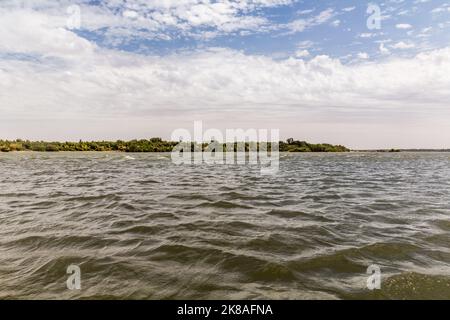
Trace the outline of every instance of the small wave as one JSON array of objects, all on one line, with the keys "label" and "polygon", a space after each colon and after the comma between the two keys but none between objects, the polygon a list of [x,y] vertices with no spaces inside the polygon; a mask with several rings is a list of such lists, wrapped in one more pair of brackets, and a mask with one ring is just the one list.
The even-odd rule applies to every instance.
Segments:
[{"label": "small wave", "polygon": [[316,221],[327,222],[331,222],[332,220],[322,216],[306,213],[302,211],[287,210],[277,209],[273,209],[265,213],[268,215],[277,216],[279,216],[278,217],[290,219],[291,218],[306,218],[311,219]]},{"label": "small wave", "polygon": [[179,193],[177,194],[172,194],[167,196],[166,199],[171,199],[190,200],[196,200],[213,201],[207,196],[202,194],[196,193]]},{"label": "small wave", "polygon": [[397,243],[377,243],[355,248],[351,248],[338,250],[330,253],[322,253],[309,258],[291,262],[293,269],[304,272],[306,271],[331,270],[337,273],[357,273],[364,272],[365,268],[367,268],[366,261],[381,261],[385,260],[388,264],[391,260],[402,261],[407,260],[420,248],[411,244]]},{"label": "small wave", "polygon": [[145,180],[138,180],[137,183],[142,185],[153,184],[159,184],[160,182],[156,180],[151,179],[147,179]]},{"label": "small wave", "polygon": [[117,242],[115,239],[105,238],[98,236],[87,235],[83,236],[79,235],[64,235],[59,237],[51,236],[32,235],[12,240],[4,244],[5,246],[14,247],[26,247],[31,250],[32,249],[43,249],[75,247],[81,248],[92,249],[98,248],[99,249],[106,247],[104,246],[112,245]]},{"label": "small wave", "polygon": [[115,202],[112,202],[104,208],[107,208],[105,209],[123,210],[126,212],[142,211],[139,208],[129,203],[122,203],[114,201]]},{"label": "small wave", "polygon": [[229,191],[231,192],[226,192],[221,194],[221,196],[223,196],[229,198],[233,200],[237,199],[244,200],[251,200],[264,201],[271,200],[271,198],[263,195],[257,194],[255,195],[254,193],[253,195],[249,194],[245,194],[240,192],[234,191]]},{"label": "small wave", "polygon": [[82,201],[95,201],[99,200],[120,201],[121,199],[121,197],[119,195],[115,194],[102,194],[104,195],[78,196],[67,198],[66,197],[65,201],[71,201],[75,202]]},{"label": "small wave", "polygon": [[208,202],[204,202],[194,207],[197,208],[213,208],[232,209],[250,209],[251,207],[249,206],[221,200],[222,201]]},{"label": "small wave", "polygon": [[35,193],[25,192],[23,193],[0,193],[0,197],[6,197],[4,198],[13,197],[17,198],[28,197],[34,197],[38,195]]},{"label": "small wave", "polygon": [[310,199],[318,202],[326,200],[340,200],[341,198],[341,196],[337,194],[324,194],[322,195],[311,195],[303,196],[302,199],[307,200],[309,200]]},{"label": "small wave", "polygon": [[160,226],[155,226],[137,225],[139,226],[135,226],[125,229],[115,231],[111,233],[118,234],[135,234],[150,235],[154,235],[163,231],[163,228]]},{"label": "small wave", "polygon": [[450,231],[450,220],[437,220],[432,222],[442,230],[445,231]]}]

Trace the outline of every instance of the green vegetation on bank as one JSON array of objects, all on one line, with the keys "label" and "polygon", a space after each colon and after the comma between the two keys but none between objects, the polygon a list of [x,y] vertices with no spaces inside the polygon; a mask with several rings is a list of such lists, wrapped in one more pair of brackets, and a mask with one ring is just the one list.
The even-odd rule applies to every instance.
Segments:
[{"label": "green vegetation on bank", "polygon": [[304,141],[296,141],[291,138],[284,142],[280,142],[279,147],[280,152],[348,152],[351,150],[341,145],[321,144],[314,144],[308,143]]},{"label": "green vegetation on bank", "polygon": [[[143,139],[139,140],[123,141],[93,141],[89,142],[85,141],[73,142],[55,142],[31,141],[18,139],[13,141],[4,140],[0,140],[0,152],[21,151],[54,152],[63,151],[108,151],[131,152],[171,152],[179,142],[165,141],[160,138],[152,138],[148,140]],[[346,152],[351,151],[345,147],[340,145],[322,144],[312,144],[302,141],[297,141],[289,139],[285,142],[279,142],[279,148],[280,152]],[[249,150],[249,144],[246,142],[246,150]],[[203,144],[203,148],[207,146],[207,144]],[[271,149],[269,144],[268,149]]]}]

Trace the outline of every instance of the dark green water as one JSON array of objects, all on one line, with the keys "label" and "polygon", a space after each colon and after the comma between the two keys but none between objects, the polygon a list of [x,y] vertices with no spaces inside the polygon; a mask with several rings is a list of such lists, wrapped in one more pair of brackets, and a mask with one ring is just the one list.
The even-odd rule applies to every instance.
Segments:
[{"label": "dark green water", "polygon": [[[346,154],[282,154],[279,173],[274,176],[261,176],[256,166],[175,166],[167,154],[71,153],[12,153],[0,155],[0,298],[56,299],[75,298],[162,299],[264,298],[269,299],[383,299],[450,298],[450,153]],[[381,290],[371,291],[366,288],[366,269],[371,263],[380,266],[382,273]],[[71,264],[80,265],[82,290],[72,291],[66,288],[66,268]]]}]

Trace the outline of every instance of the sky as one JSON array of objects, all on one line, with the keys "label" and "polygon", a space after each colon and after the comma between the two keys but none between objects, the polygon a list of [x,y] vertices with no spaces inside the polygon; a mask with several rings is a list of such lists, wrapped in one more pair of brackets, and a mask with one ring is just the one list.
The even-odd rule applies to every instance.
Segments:
[{"label": "sky", "polygon": [[202,121],[204,129],[279,129],[281,138],[340,144],[356,149],[397,148],[450,148],[450,2],[438,0],[385,0],[375,1],[239,0],[218,1],[210,0],[0,0],[0,139],[63,140],[106,140],[161,137],[168,140],[175,129],[184,128],[193,131],[194,121]]}]

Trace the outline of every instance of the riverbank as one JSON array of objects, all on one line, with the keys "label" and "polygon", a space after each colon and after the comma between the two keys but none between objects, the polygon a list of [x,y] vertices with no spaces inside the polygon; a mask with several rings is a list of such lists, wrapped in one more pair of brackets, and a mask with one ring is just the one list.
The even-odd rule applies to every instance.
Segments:
[{"label": "riverbank", "polygon": [[[165,141],[160,138],[152,138],[147,140],[146,139],[125,141],[120,140],[114,141],[89,141],[69,142],[57,142],[35,141],[23,140],[19,139],[11,141],[7,140],[0,140],[0,152],[28,151],[47,152],[72,151],[95,151],[100,152],[104,151],[133,152],[171,152],[175,146],[180,142],[169,141]],[[308,142],[289,139],[287,142],[279,141],[279,152],[348,152],[351,150],[341,145],[334,145],[325,143],[317,144],[308,143]],[[249,149],[249,143],[245,143],[245,148],[247,152]],[[202,149],[206,148],[207,143],[202,143]],[[267,150],[271,150],[271,145],[269,142]],[[226,151],[226,145],[223,143],[223,150]],[[196,146],[192,143],[192,150]],[[235,144],[235,152],[237,149],[237,144]]]}]

